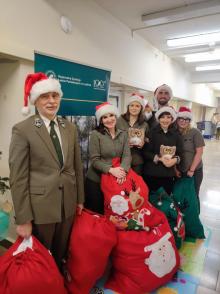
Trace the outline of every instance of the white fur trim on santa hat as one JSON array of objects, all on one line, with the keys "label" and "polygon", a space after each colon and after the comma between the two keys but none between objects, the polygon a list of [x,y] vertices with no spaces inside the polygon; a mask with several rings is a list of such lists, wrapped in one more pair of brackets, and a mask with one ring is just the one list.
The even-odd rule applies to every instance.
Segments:
[{"label": "white fur trim on santa hat", "polygon": [[59,81],[53,78],[49,78],[47,79],[41,80],[35,83],[32,88],[30,92],[30,100],[31,104],[34,104],[38,97],[43,94],[50,92],[54,92],[58,93],[62,98],[63,93],[61,89],[61,85],[60,85]]},{"label": "white fur trim on santa hat", "polygon": [[118,109],[113,105],[111,104],[106,104],[104,105],[97,110],[95,114],[97,120],[97,124],[99,125],[101,117],[109,113],[112,114],[114,114],[117,118],[119,115]]},{"label": "white fur trim on santa hat", "polygon": [[138,95],[130,95],[132,96],[128,97],[127,102],[127,106],[131,104],[132,102],[136,102],[140,103],[143,109],[145,108],[144,98],[143,98]]},{"label": "white fur trim on santa hat", "polygon": [[159,120],[159,116],[164,113],[166,112],[171,113],[169,114],[173,117],[173,121],[175,121],[177,117],[177,114],[175,110],[174,109],[174,108],[167,106],[163,106],[165,107],[161,107],[155,114],[155,117],[157,121]]},{"label": "white fur trim on santa hat", "polygon": [[163,90],[168,92],[171,100],[172,96],[173,98],[173,94],[172,90],[168,85],[164,84],[160,86],[155,90],[154,95],[156,99],[158,94],[160,91],[164,91]]},{"label": "white fur trim on santa hat", "polygon": [[177,118],[181,117],[182,118],[187,118],[191,120],[192,120],[192,113],[188,111],[181,111],[183,112],[178,112],[177,117]]}]

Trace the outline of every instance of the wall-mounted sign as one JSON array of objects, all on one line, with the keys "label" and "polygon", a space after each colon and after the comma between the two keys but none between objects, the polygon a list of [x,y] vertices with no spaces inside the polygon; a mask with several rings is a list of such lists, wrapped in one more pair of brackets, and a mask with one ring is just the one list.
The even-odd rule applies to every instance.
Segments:
[{"label": "wall-mounted sign", "polygon": [[90,116],[95,114],[95,106],[107,100],[110,82],[110,71],[61,59],[55,57],[44,55],[40,53],[35,53],[35,72],[43,72],[49,76],[56,78],[60,81],[62,87],[63,95],[59,112],[60,115],[74,115]]}]

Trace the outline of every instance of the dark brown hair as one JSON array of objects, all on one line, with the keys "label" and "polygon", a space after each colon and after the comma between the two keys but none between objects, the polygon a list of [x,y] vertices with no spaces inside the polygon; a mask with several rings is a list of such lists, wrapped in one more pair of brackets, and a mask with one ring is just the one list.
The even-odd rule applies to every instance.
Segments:
[{"label": "dark brown hair", "polygon": [[[140,126],[145,120],[145,117],[143,113],[143,108],[141,105],[141,110],[139,114],[138,115],[137,122]],[[127,112],[121,115],[128,123],[130,120],[129,105],[127,107]]]}]

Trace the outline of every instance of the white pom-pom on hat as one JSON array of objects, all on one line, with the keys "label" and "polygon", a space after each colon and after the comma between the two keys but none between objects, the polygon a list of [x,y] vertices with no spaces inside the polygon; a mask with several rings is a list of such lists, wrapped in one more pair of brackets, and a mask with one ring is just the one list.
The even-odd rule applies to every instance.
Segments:
[{"label": "white pom-pom on hat", "polygon": [[21,111],[24,116],[27,116],[30,112],[30,108],[28,106],[24,106]]}]

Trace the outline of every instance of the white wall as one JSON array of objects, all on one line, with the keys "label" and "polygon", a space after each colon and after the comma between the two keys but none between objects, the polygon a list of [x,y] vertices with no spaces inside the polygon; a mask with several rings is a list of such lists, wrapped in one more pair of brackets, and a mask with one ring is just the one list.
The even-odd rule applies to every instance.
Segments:
[{"label": "white wall", "polygon": [[[1,38],[0,51],[10,54],[33,60],[33,51],[35,50],[84,63],[109,69],[112,69],[112,81],[129,85],[152,91],[159,85],[163,83],[169,84],[172,88],[176,97],[193,100],[197,99],[191,89],[190,75],[180,66],[136,34],[132,37],[130,30],[124,25],[114,18],[106,11],[91,0],[49,0],[45,1],[41,0],[36,1],[32,0],[0,0],[0,6],[5,8],[0,10],[0,32]],[[67,15],[73,22],[73,30],[72,34],[68,35],[61,31],[59,23],[61,14]],[[210,106],[215,106],[215,99],[210,92],[210,97],[205,97],[203,104]],[[49,5],[52,3],[53,7]]]},{"label": "white wall", "polygon": [[14,124],[24,118],[21,113],[21,110],[23,106],[23,85],[24,81],[23,77],[28,73],[33,70],[33,62],[21,60],[20,62],[12,63],[0,64],[0,149],[3,153],[2,158],[0,162],[0,175],[8,176],[8,152],[10,140],[11,133],[11,129]]}]

